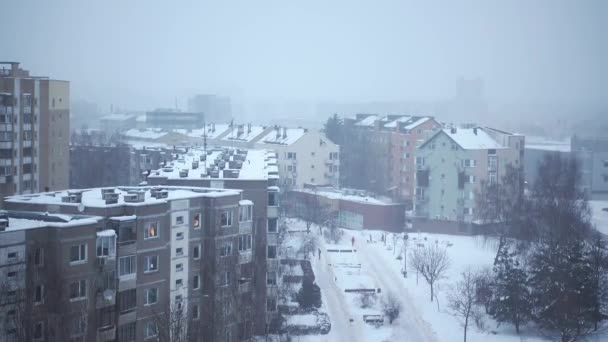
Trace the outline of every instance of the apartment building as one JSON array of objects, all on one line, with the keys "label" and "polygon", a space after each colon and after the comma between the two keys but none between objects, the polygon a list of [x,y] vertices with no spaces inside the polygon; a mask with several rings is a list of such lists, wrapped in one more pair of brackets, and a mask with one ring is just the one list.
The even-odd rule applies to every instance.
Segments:
[{"label": "apartment building", "polygon": [[[279,272],[278,245],[279,175],[276,153],[269,150],[251,150],[224,148],[191,148],[185,153],[179,154],[175,160],[152,172],[147,178],[147,183],[151,185],[196,186],[223,189],[238,189],[242,194],[241,206],[253,206],[247,211],[239,212],[239,217],[248,217],[247,224],[240,224],[237,230],[229,231],[228,241],[218,237],[216,243],[235,255],[235,258],[223,260],[233,263],[241,269],[243,279],[254,279],[253,283],[239,280],[238,292],[223,292],[226,299],[238,296],[252,299],[255,304],[253,311],[244,308],[228,307],[232,310],[238,310],[238,316],[232,318],[234,336],[239,336],[240,340],[251,335],[251,328],[254,335],[262,335],[277,328],[278,321],[277,302],[280,281],[277,276]],[[228,219],[237,220],[235,216]],[[217,335],[215,340],[221,340]]]},{"label": "apartment building", "polygon": [[83,145],[71,144],[70,149],[70,189],[78,189],[96,187],[107,187],[125,185],[138,185],[145,180],[149,172],[156,169],[165,161],[171,161],[176,153],[183,152],[183,149],[165,148],[153,148],[143,147],[139,148],[127,145],[107,146]]},{"label": "apartment building", "polygon": [[206,121],[211,122],[216,122],[222,120],[229,121],[232,117],[232,110],[231,99],[228,97],[211,94],[198,94],[188,100],[188,109],[192,112],[200,112],[204,113]]},{"label": "apartment building", "polygon": [[146,118],[145,122],[147,127],[167,129],[189,129],[200,126],[204,123],[204,113],[200,112],[184,112],[168,109],[158,109],[146,113]]},{"label": "apartment building", "polygon": [[69,183],[69,105],[70,101],[69,82],[50,79],[46,77],[31,76],[28,71],[20,68],[18,62],[0,62],[0,193],[2,197],[17,194],[37,192],[41,189],[48,191],[66,189]]},{"label": "apartment building", "polygon": [[413,195],[415,170],[414,165],[416,148],[434,132],[442,126],[431,117],[425,116],[359,114],[344,120],[344,139],[349,142],[342,147],[341,161],[343,165],[342,170],[342,181],[344,186],[367,190],[382,195],[386,195],[400,201],[411,201]]},{"label": "apartment building", "polygon": [[283,188],[303,188],[305,184],[327,185],[338,187],[340,167],[339,159],[340,147],[329,140],[324,134],[317,130],[310,130],[302,128],[288,128],[275,126],[272,130],[259,139],[256,145],[260,148],[271,149],[277,153],[278,159],[279,174]]},{"label": "apartment building", "polygon": [[[417,220],[415,227],[432,229],[433,223],[440,222],[446,229],[457,228],[462,232],[470,231],[470,223],[475,220],[475,195],[480,191],[482,182],[499,182],[506,171],[507,165],[522,168],[524,149],[524,136],[481,127],[465,128],[452,127],[440,130],[425,142],[419,146],[415,162],[416,167],[415,212]],[[451,227],[447,222],[454,223]]]},{"label": "apartment building", "polygon": [[[253,203],[243,199],[242,192],[237,190],[166,186],[87,189],[14,196],[6,199],[9,215],[39,215],[34,219],[45,223],[32,222],[27,226],[8,216],[6,228],[0,234],[1,248],[20,249],[27,263],[42,259],[46,267],[40,268],[27,264],[25,281],[36,300],[26,308],[34,318],[29,333],[48,341],[122,341],[175,340],[188,334],[193,340],[216,341],[240,341],[250,337],[256,331],[251,312],[258,309],[251,289],[263,281],[256,279],[257,269],[266,270],[265,259],[252,261],[253,247],[251,234]],[[3,336],[14,333],[12,328],[0,332]],[[37,340],[29,335],[26,341]]]},{"label": "apartment building", "polygon": [[584,137],[574,136],[571,140],[571,150],[573,155],[580,160],[582,172],[582,182],[584,188],[590,196],[603,199],[608,197],[608,137]]}]

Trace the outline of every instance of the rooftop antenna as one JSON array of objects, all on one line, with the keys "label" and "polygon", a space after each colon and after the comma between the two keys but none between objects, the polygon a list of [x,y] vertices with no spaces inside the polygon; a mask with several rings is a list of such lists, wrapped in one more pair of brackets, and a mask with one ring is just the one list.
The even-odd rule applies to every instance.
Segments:
[{"label": "rooftop antenna", "polygon": [[207,171],[207,162],[206,164],[207,158],[207,129],[206,122],[204,116],[203,117],[203,121],[204,133],[203,138],[204,156],[205,154],[204,162],[204,166],[205,174]]}]

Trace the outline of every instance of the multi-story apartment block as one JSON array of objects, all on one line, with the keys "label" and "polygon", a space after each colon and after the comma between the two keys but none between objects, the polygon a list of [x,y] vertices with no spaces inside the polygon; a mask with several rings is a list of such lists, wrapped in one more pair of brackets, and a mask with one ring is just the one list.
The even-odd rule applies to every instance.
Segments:
[{"label": "multi-story apartment block", "polygon": [[[241,341],[266,328],[263,315],[260,328],[255,325],[254,311],[259,310],[255,288],[261,284],[266,291],[266,245],[256,245],[253,201],[244,200],[242,191],[189,187],[157,186],[139,187],[102,188],[14,196],[7,198],[6,205],[14,215],[31,215],[35,212],[44,212],[36,218],[47,223],[23,223],[10,217],[0,221],[8,223],[0,234],[1,249],[9,249],[7,258],[14,258],[13,249],[25,249],[21,254],[27,262],[38,263],[41,257],[47,267],[26,266],[26,287],[35,299],[24,308],[34,319],[28,327],[30,333],[47,341],[108,341],[181,340],[186,335],[193,340],[216,341]],[[263,248],[263,259],[253,258],[258,248]],[[41,295],[50,305],[39,306]],[[7,331],[0,331],[0,336],[6,336]],[[271,211],[264,203],[263,211]],[[9,309],[0,312],[11,314]]]},{"label": "multi-story apartment block", "polygon": [[204,113],[200,112],[184,112],[167,109],[158,109],[147,113],[146,114],[146,120],[145,120],[147,127],[161,128],[166,129],[189,129],[203,125],[204,119]]},{"label": "multi-story apartment block", "polygon": [[322,131],[302,128],[290,128],[275,126],[261,126],[249,124],[222,124],[208,123],[205,128],[193,129],[175,129],[171,131],[159,129],[150,129],[144,130],[132,129],[123,133],[124,137],[131,144],[154,144],[203,146],[206,141],[207,146],[223,146],[228,148],[257,149],[272,150],[278,154],[279,174],[282,181],[280,185],[284,188],[302,188],[304,184],[310,184],[338,186],[340,170],[340,147],[329,140]]},{"label": "multi-story apartment block", "polygon": [[97,187],[106,187],[124,185],[138,185],[145,180],[149,172],[158,168],[164,162],[173,160],[174,155],[183,151],[182,149],[164,148],[137,148],[127,145],[107,146],[81,145],[71,144],[70,149],[70,188],[75,189]]},{"label": "multi-story apartment block", "polygon": [[[412,199],[414,184],[414,164],[416,148],[441,126],[432,117],[424,116],[392,115],[384,116],[369,114],[358,114],[354,117],[344,119],[344,138],[348,143],[343,146],[341,155],[343,184],[352,187],[372,191],[378,194],[389,196],[396,200],[407,201]],[[369,160],[375,161],[371,164]]]},{"label": "multi-story apartment block", "polygon": [[256,145],[261,148],[271,149],[277,153],[280,179],[284,188],[303,188],[305,184],[329,185],[337,187],[339,182],[339,146],[327,139],[325,135],[318,131],[301,128],[283,128],[276,126],[274,129],[259,139]]},{"label": "multi-story apartment block", "polygon": [[67,189],[69,181],[69,139],[70,135],[69,124],[69,83],[65,81],[52,80],[46,77],[30,76],[29,72],[20,68],[17,62],[0,62],[0,195],[5,196],[16,194],[37,192],[41,189],[48,191],[52,190]]},{"label": "multi-story apartment block", "polygon": [[[416,224],[423,226],[428,220],[470,223],[475,220],[475,195],[480,191],[482,182],[499,182],[506,171],[508,165],[519,168],[523,166],[524,136],[500,131],[494,129],[477,127],[471,128],[458,128],[454,127],[440,130],[425,142],[418,147],[415,163],[416,167],[415,214],[418,219]],[[468,229],[466,225],[462,224],[458,227],[464,230]]]},{"label": "multi-story apartment block", "polygon": [[198,94],[188,100],[188,110],[194,112],[200,112],[204,113],[206,121],[211,122],[216,122],[221,120],[228,121],[232,118],[232,107],[230,98],[211,94]]},{"label": "multi-story apartment block", "polygon": [[602,198],[608,197],[608,137],[582,137],[574,136],[571,140],[571,150],[574,156],[580,160],[581,165],[582,181],[584,189],[592,196]]},{"label": "multi-story apartment block", "polygon": [[[242,191],[242,201],[239,205],[248,207],[239,212],[239,221],[245,222],[233,230],[221,230],[222,234],[216,237],[216,244],[224,247],[224,253],[235,257],[219,259],[219,265],[228,265],[239,270],[236,278],[239,282],[237,292],[222,291],[218,294],[226,300],[237,297],[250,299],[255,303],[252,310],[240,307],[229,306],[225,309],[234,314],[229,317],[227,330],[242,339],[252,334],[261,335],[276,328],[278,315],[277,311],[279,259],[277,254],[278,244],[279,177],[276,153],[268,150],[249,150],[222,148],[209,149],[199,148],[191,148],[186,153],[178,155],[177,159],[152,172],[147,178],[148,185],[196,186],[226,189],[237,189]],[[237,215],[223,218],[224,224],[237,219]],[[214,340],[221,340],[217,335]],[[224,272],[220,268],[216,272]]]}]

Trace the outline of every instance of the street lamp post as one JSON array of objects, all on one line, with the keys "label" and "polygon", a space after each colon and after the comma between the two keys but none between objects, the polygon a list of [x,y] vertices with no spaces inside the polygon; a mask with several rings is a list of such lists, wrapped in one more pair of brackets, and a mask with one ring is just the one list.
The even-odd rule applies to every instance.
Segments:
[{"label": "street lamp post", "polygon": [[407,278],[407,263],[406,259],[407,253],[407,246],[408,238],[409,238],[407,233],[404,233],[403,239],[404,241],[404,268],[403,272],[404,278]]}]

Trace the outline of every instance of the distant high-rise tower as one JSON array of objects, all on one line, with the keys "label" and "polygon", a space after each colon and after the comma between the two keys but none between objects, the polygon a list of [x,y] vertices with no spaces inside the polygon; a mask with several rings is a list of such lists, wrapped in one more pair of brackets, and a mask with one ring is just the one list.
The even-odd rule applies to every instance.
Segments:
[{"label": "distant high-rise tower", "polygon": [[18,62],[0,62],[0,196],[3,198],[8,195],[65,189],[69,186],[69,113],[70,103],[69,82],[49,79],[48,77],[40,77],[30,76],[29,72],[20,68]]},{"label": "distant high-rise tower", "polygon": [[203,95],[199,94],[189,99],[188,106],[189,111],[194,112],[204,112],[206,122],[210,123],[215,122],[229,122],[232,118],[232,109],[230,97],[225,97],[208,94]]}]

